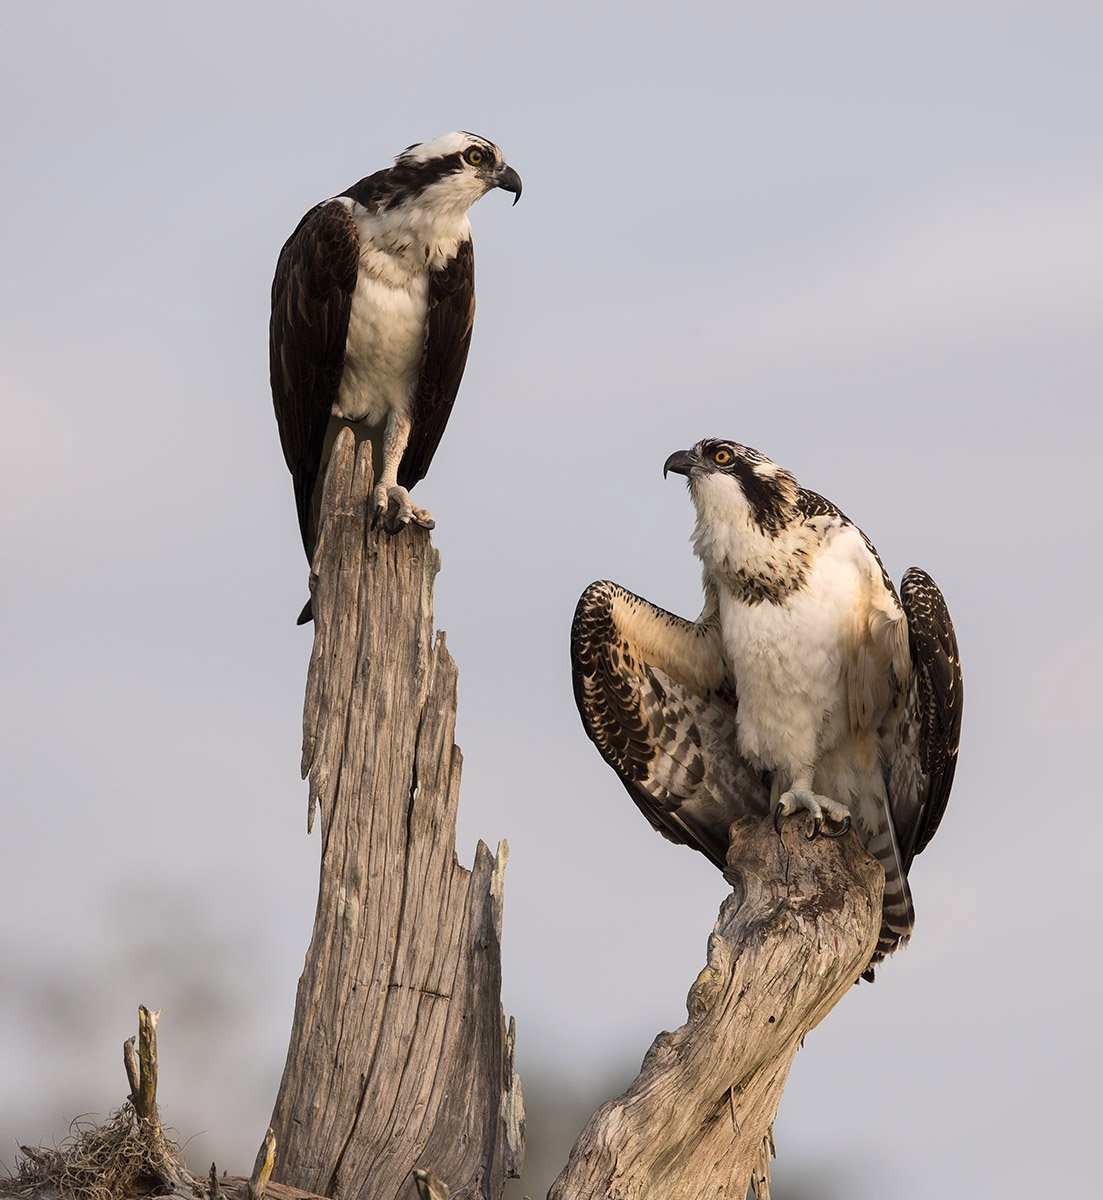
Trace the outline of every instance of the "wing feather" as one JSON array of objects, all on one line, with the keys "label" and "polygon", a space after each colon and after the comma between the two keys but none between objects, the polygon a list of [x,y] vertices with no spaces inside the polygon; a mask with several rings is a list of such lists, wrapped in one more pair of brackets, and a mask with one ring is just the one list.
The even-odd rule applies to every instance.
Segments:
[{"label": "wing feather", "polygon": [[739,816],[769,812],[769,789],[763,778],[740,757],[736,749],[735,698],[725,681],[718,630],[713,620],[690,622],[677,617],[609,581],[590,584],[578,603],[570,636],[575,698],[586,732],[652,826],[670,840],[695,848],[722,870],[726,864],[729,824]]},{"label": "wing feather", "polygon": [[359,236],[347,205],[334,199],[320,204],[306,214],[280,252],[272,288],[272,310],[270,326],[270,372],[274,406],[285,458],[293,478],[300,530],[308,558],[312,556],[316,533],[311,509],[330,415],[341,381],[352,298],[356,284],[359,256]]},{"label": "wing feather", "polygon": [[425,476],[445,429],[463,376],[469,349],[475,310],[473,242],[467,240],[461,244],[455,257],[442,269],[430,272],[424,349],[417,390],[411,410],[412,432],[398,472],[398,484],[410,488]]},{"label": "wing feather", "polygon": [[893,794],[893,814],[906,865],[930,843],[945,812],[956,768],[962,715],[963,679],[956,636],[942,592],[927,573],[914,566],[905,573],[901,587],[901,601],[908,618],[914,681],[909,703],[915,786],[904,789],[901,804]]}]

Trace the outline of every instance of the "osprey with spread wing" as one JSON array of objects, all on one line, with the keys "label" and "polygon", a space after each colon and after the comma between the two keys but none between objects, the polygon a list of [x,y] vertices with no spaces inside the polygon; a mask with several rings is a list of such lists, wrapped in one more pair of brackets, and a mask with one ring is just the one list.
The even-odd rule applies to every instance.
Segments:
[{"label": "osprey with spread wing", "polygon": [[956,639],[943,596],[929,575],[915,567],[905,572],[899,596],[869,540],[829,500],[798,486],[792,475],[749,447],[711,438],[670,456],[663,470],[686,475],[697,513],[693,545],[704,566],[706,606],[696,623],[677,618],[610,582],[592,583],[580,600],[571,632],[575,697],[587,732],[653,826],[670,839],[694,847],[724,870],[730,822],[743,815],[773,813],[776,823],[801,810],[809,815],[811,835],[839,836],[853,826],[886,873],[882,923],[875,963],[907,939],[915,922],[907,874],[913,859],[932,839],[945,809],[956,765],[961,718],[962,678]]},{"label": "osprey with spread wing", "polygon": [[[473,248],[467,209],[489,190],[500,187],[520,198],[522,182],[494,144],[471,133],[453,132],[401,152],[393,167],[371,175],[308,211],[281,251],[273,283],[270,334],[270,371],[275,410],[285,459],[293,477],[300,530],[308,559],[312,559],[318,531],[321,488],[332,443],[341,426],[351,426],[359,439],[372,438],[375,473],[374,511],[392,533],[411,521],[432,529],[431,514],[412,503],[408,490],[426,474],[449,417],[466,364],[475,309]],[[311,619],[309,603],[299,621]]]}]

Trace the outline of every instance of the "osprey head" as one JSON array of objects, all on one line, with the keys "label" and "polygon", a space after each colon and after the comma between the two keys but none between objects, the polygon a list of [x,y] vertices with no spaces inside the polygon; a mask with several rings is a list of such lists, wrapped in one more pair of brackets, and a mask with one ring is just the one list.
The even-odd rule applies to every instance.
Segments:
[{"label": "osprey head", "polygon": [[429,141],[409,146],[396,157],[394,173],[401,180],[404,197],[444,208],[466,209],[489,190],[500,188],[514,194],[514,205],[521,196],[522,182],[516,171],[506,163],[499,148],[485,138],[463,131],[455,131]]},{"label": "osprey head", "polygon": [[748,522],[772,536],[784,528],[797,492],[797,483],[790,473],[752,448],[722,439],[704,439],[687,451],[678,451],[668,457],[664,465],[664,477],[670,472],[685,475],[700,521],[723,523]]}]

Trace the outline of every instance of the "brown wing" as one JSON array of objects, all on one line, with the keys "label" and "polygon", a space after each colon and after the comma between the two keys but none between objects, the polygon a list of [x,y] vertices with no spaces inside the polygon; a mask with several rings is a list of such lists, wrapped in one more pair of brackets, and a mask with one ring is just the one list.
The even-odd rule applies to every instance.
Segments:
[{"label": "brown wing", "polygon": [[270,373],[275,411],[285,458],[293,477],[300,530],[308,558],[312,557],[316,533],[311,512],[312,497],[320,468],[326,430],[342,376],[351,303],[356,284],[359,256],[359,241],[356,225],[346,205],[334,200],[318,205],[305,216],[280,253],[272,288],[272,310],[270,326]]},{"label": "brown wing", "polygon": [[468,354],[475,310],[473,246],[470,239],[460,245],[455,257],[441,270],[430,271],[425,344],[417,392],[411,410],[411,430],[408,444],[398,471],[398,484],[410,488],[425,476],[442,436],[460,385]]},{"label": "brown wing", "polygon": [[669,839],[700,851],[723,871],[726,861],[729,825],[740,815],[768,813],[770,791],[760,775],[741,759],[736,749],[735,698],[726,684],[715,622],[686,622],[609,581],[592,583],[579,600],[570,635],[575,700],[587,733],[651,825]]},{"label": "brown wing", "polygon": [[901,602],[908,620],[913,666],[913,689],[908,701],[910,733],[904,738],[898,752],[904,762],[893,764],[892,778],[903,777],[908,785],[893,788],[890,802],[906,869],[933,838],[946,808],[956,768],[962,715],[963,679],[956,637],[944,598],[932,578],[918,567],[906,571],[901,586]]}]

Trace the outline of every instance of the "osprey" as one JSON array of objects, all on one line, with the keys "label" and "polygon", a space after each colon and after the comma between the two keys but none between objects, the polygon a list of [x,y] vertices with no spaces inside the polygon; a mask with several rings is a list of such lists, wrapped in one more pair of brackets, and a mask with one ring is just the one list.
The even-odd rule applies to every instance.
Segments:
[{"label": "osprey", "polygon": [[791,474],[751,448],[712,438],[668,457],[663,471],[684,474],[698,515],[692,541],[704,568],[705,608],[697,622],[684,621],[607,582],[590,585],[580,600],[571,634],[575,696],[588,733],[653,825],[672,840],[690,845],[725,869],[730,822],[741,815],[773,813],[775,825],[800,810],[809,814],[810,835],[840,836],[853,826],[886,873],[883,913],[875,963],[907,939],[915,921],[906,872],[937,829],[949,796],[957,758],[962,702],[962,678],[955,635],[942,594],[928,574],[914,567],[906,572],[898,595],[869,539],[828,500],[799,486]]},{"label": "osprey", "polygon": [[[351,426],[359,439],[372,438],[375,473],[374,514],[392,534],[411,521],[432,529],[432,515],[412,503],[408,489],[425,476],[453,406],[467,358],[475,307],[473,253],[467,209],[490,189],[501,188],[520,198],[522,181],[494,144],[468,132],[453,132],[431,141],[411,146],[396,157],[394,166],[369,176],[308,211],[281,250],[272,287],[270,370],[274,404],[284,455],[293,477],[300,530],[308,559],[312,559],[318,532],[321,487],[333,439],[341,426]],[[310,619],[309,602],[299,620]]]}]

